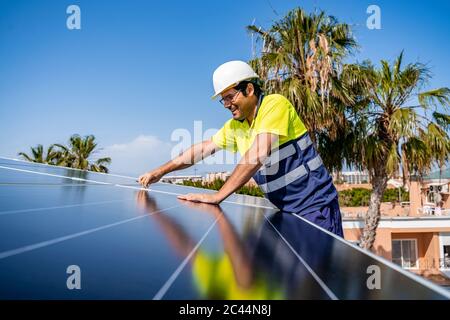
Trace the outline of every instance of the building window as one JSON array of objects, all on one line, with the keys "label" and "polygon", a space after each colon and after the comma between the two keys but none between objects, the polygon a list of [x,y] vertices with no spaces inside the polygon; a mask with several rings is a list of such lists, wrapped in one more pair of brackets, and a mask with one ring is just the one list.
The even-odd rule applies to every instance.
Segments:
[{"label": "building window", "polygon": [[450,245],[444,245],[443,248],[444,255],[443,262],[443,268],[448,269],[450,268]]},{"label": "building window", "polygon": [[427,202],[430,203],[434,203],[435,201],[435,197],[434,192],[427,191]]},{"label": "building window", "polygon": [[416,239],[403,239],[399,240],[392,240],[392,261],[406,269],[414,269],[418,268],[417,255],[417,243]]}]

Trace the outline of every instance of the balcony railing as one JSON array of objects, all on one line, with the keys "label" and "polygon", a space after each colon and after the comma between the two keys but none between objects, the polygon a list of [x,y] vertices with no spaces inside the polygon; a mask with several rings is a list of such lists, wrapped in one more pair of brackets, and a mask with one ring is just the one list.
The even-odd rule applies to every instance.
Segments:
[{"label": "balcony railing", "polygon": [[450,258],[448,257],[446,258],[441,258],[437,259],[433,258],[421,258],[418,260],[418,264],[421,270],[438,269],[450,269]]},{"label": "balcony railing", "polygon": [[446,216],[450,215],[450,209],[439,209],[435,207],[423,207],[417,209],[419,215],[430,216]]}]

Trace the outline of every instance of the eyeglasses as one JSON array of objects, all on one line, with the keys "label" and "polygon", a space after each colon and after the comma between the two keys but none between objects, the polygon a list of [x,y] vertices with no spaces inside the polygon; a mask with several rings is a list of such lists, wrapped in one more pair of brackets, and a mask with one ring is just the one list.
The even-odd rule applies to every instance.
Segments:
[{"label": "eyeglasses", "polygon": [[234,93],[229,94],[218,101],[223,105],[227,105],[234,101],[234,100],[241,91],[239,90]]}]

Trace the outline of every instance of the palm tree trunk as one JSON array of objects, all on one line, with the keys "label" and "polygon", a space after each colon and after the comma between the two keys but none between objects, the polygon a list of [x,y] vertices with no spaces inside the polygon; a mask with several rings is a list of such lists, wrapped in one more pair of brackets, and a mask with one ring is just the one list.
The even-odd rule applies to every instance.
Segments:
[{"label": "palm tree trunk", "polygon": [[372,178],[372,184],[373,188],[370,199],[369,208],[367,213],[365,217],[365,224],[361,238],[360,246],[365,249],[370,250],[374,243],[376,235],[376,229],[377,229],[380,217],[380,209],[382,197],[387,185],[388,178],[385,170],[377,170]]}]

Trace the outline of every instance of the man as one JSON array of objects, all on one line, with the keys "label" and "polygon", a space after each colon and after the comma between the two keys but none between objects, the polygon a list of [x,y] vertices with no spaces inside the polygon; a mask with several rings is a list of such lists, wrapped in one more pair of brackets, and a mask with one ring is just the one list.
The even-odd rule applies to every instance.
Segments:
[{"label": "man", "polygon": [[173,171],[187,168],[204,158],[222,149],[240,153],[242,157],[232,174],[219,191],[211,194],[188,194],[179,196],[180,199],[214,204],[218,204],[242,186],[253,177],[270,201],[281,210],[285,212],[297,213],[312,222],[338,235],[343,236],[342,225],[337,192],[328,173],[309,136],[306,128],[290,102],[281,95],[275,94],[264,96],[258,82],[259,77],[247,63],[240,61],[230,61],[218,67],[213,74],[214,98],[220,95],[222,105],[232,112],[232,117],[211,139],[194,145],[173,160],[139,177],[139,183],[145,187],[160,180],[163,175]]}]

